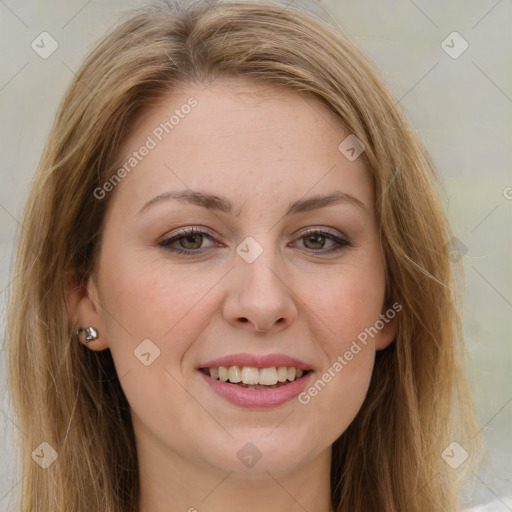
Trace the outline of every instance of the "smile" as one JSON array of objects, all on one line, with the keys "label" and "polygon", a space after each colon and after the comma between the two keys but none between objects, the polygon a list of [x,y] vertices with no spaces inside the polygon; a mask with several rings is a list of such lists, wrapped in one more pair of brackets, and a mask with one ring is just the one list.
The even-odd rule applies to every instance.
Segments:
[{"label": "smile", "polygon": [[281,366],[276,368],[275,366],[262,368],[247,366],[239,367],[241,366],[218,366],[220,367],[202,368],[202,372],[214,379],[235,384],[246,389],[273,389],[302,378],[305,372],[300,368]]},{"label": "smile", "polygon": [[257,355],[243,354],[235,354],[204,363],[197,368],[199,374],[214,393],[213,397],[219,397],[239,407],[254,409],[267,409],[277,407],[297,397],[305,388],[315,373],[310,365],[300,360],[281,354]]}]

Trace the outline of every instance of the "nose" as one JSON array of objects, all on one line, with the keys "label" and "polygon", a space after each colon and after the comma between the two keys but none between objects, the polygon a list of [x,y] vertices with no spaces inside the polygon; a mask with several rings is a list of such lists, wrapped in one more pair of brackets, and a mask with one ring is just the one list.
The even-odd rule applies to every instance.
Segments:
[{"label": "nose", "polygon": [[297,315],[295,296],[291,288],[290,279],[277,263],[277,259],[272,257],[266,257],[265,252],[254,262],[248,263],[240,258],[235,264],[235,268],[230,273],[230,279],[229,290],[223,308],[224,318],[232,325],[254,332],[279,332],[292,324]]}]

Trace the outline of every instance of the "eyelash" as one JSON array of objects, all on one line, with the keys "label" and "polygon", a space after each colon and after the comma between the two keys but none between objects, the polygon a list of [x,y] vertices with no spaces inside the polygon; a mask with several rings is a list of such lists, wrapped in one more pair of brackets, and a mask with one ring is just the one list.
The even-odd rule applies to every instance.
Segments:
[{"label": "eyelash", "polygon": [[[197,255],[205,252],[206,249],[190,250],[179,248],[170,248],[169,246],[173,243],[181,239],[194,234],[205,235],[215,241],[215,238],[207,232],[192,226],[191,228],[185,228],[171,237],[160,241],[158,245],[175,254],[190,255]],[[331,233],[317,229],[311,229],[301,234],[298,239],[301,239],[313,235],[321,235],[334,242],[339,245],[328,250],[318,250],[308,249],[314,253],[327,254],[340,251],[347,247],[351,247],[352,243]]]}]

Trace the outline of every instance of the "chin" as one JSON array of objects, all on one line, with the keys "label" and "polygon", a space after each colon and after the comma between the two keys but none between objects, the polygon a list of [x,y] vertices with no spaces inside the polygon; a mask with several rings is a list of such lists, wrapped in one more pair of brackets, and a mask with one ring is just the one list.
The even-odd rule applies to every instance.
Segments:
[{"label": "chin", "polygon": [[216,449],[213,457],[209,456],[208,463],[224,472],[230,472],[243,478],[258,479],[268,479],[270,474],[274,476],[290,474],[311,461],[330,446],[308,446],[308,442],[314,439],[325,443],[325,439],[320,439],[316,436],[306,436],[297,432],[290,432],[288,428],[280,433],[267,428],[262,429],[241,429],[223,445],[215,442]]}]

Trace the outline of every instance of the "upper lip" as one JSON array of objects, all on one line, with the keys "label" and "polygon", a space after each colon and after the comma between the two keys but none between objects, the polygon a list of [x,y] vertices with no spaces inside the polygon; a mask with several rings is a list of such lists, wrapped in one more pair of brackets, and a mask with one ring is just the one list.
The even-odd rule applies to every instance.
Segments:
[{"label": "upper lip", "polygon": [[304,370],[309,370],[312,368],[306,362],[284,354],[278,354],[258,355],[242,353],[240,354],[234,354],[222,357],[214,360],[208,361],[200,365],[199,368],[213,368],[223,366],[228,367],[232,366],[265,368],[270,367],[293,367]]}]

